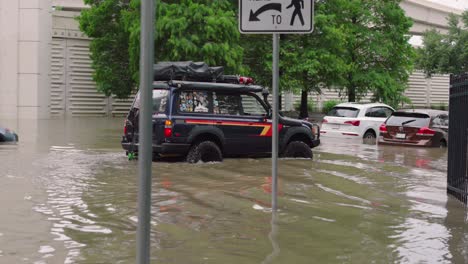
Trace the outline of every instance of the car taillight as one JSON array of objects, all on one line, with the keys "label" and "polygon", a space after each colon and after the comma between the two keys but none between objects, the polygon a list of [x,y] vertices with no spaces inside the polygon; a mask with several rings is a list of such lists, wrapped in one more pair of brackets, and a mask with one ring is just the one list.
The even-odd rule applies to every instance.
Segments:
[{"label": "car taillight", "polygon": [[323,119],[322,123],[328,123],[328,120],[327,119]]},{"label": "car taillight", "polygon": [[381,124],[380,128],[379,126],[380,133],[387,133],[387,128],[385,123],[384,123],[382,124]]},{"label": "car taillight", "polygon": [[358,126],[360,125],[360,121],[358,120],[354,120],[350,121],[346,121],[343,123],[347,124],[351,124],[353,126]]},{"label": "car taillight", "polygon": [[172,135],[172,121],[170,120],[166,120],[165,122],[164,135],[167,139],[167,137],[171,137]]},{"label": "car taillight", "polygon": [[431,129],[430,129],[427,127],[422,127],[422,129],[421,127],[417,133],[418,136],[433,136],[435,135],[435,131]]}]

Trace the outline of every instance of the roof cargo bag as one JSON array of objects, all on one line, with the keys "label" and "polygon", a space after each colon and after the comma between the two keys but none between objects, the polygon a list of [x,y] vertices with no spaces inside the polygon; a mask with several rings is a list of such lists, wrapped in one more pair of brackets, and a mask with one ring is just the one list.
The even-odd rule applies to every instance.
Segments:
[{"label": "roof cargo bag", "polygon": [[205,62],[198,62],[186,61],[184,62],[161,62],[154,65],[154,81],[186,80],[187,81],[201,81],[210,82],[215,81],[222,78],[223,74],[223,67],[209,67]]}]

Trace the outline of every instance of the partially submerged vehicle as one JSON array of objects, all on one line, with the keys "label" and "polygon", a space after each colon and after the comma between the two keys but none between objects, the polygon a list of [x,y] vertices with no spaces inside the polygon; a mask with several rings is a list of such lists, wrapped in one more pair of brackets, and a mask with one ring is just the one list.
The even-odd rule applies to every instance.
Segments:
[{"label": "partially submerged vehicle", "polygon": [[380,128],[380,133],[379,144],[394,145],[416,146],[433,147],[447,147],[448,143],[448,131],[449,119],[448,112],[444,111],[427,109],[411,109],[407,110],[399,110],[393,113]]},{"label": "partially submerged vehicle", "polygon": [[385,104],[379,103],[368,103],[364,104],[352,103],[341,103],[332,108],[330,112],[324,117],[321,128],[322,137],[351,138],[369,139],[374,140],[379,137],[379,127],[395,110],[391,107]]},{"label": "partially submerged vehicle", "polygon": [[[252,78],[229,75],[223,75],[222,67],[209,67],[203,63],[181,62],[166,62],[155,65],[155,81],[153,85],[153,157],[180,156],[185,157],[188,162],[193,163],[200,161],[220,161],[227,156],[247,156],[271,153],[272,127],[272,109],[268,101],[268,90],[258,85],[253,85]],[[312,149],[320,144],[320,129],[318,125],[305,121],[287,118],[279,116],[279,152],[282,157],[293,157],[312,158]],[[125,121],[124,134],[121,144],[128,156],[138,152],[138,119],[140,107],[140,94],[138,93]]]},{"label": "partially submerged vehicle", "polygon": [[7,128],[0,126],[0,143],[3,142],[17,142],[18,140],[19,139],[17,134],[13,131]]}]

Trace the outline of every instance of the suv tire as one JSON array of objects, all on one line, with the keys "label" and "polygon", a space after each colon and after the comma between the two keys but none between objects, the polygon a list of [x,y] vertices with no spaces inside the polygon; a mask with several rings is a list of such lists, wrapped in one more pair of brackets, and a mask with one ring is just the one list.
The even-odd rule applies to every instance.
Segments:
[{"label": "suv tire", "polygon": [[364,134],[363,139],[371,140],[375,140],[376,138],[376,134],[372,131],[370,130],[368,131]]},{"label": "suv tire", "polygon": [[301,141],[291,141],[287,146],[284,152],[283,157],[296,158],[304,158],[311,159],[313,158],[313,154],[311,149],[305,142]]},{"label": "suv tire", "polygon": [[223,157],[222,158],[222,153],[220,149],[217,144],[211,141],[200,141],[202,142],[195,143],[190,149],[187,155],[187,162],[192,163],[196,163],[200,161],[205,162],[222,161]]}]

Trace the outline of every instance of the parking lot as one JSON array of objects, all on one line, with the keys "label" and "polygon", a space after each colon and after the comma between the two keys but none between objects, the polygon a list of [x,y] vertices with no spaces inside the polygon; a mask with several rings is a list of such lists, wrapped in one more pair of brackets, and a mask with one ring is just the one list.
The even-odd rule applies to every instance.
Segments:
[{"label": "parking lot", "polygon": [[[152,257],[160,263],[367,263],[466,263],[468,259],[465,250],[467,246],[466,213],[464,206],[446,195],[447,150],[443,148],[420,148],[363,144],[359,140],[323,139],[321,145],[313,150],[314,160],[298,159],[280,159],[279,164],[279,211],[275,221],[271,221],[270,202],[271,196],[271,159],[226,159],[220,163],[153,162]],[[120,146],[123,124],[123,118],[71,118],[73,119],[41,120],[34,124],[19,121],[16,128],[21,138],[18,145],[0,145],[0,184],[3,188],[0,197],[0,263],[134,263],[137,216],[137,162],[127,160]]]}]

